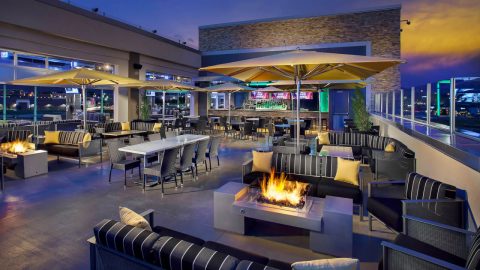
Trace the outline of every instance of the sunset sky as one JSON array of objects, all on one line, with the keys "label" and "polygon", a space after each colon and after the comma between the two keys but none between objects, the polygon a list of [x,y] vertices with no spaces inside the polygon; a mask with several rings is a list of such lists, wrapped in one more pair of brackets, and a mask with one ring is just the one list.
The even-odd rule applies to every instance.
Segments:
[{"label": "sunset sky", "polygon": [[133,24],[138,25],[147,30],[157,29],[159,34],[175,40],[185,41],[192,47],[198,47],[198,26],[211,24],[277,17],[300,16],[311,16],[388,6],[402,3],[402,18],[411,20],[411,25],[402,25],[402,58],[408,61],[402,67],[402,85],[406,87],[418,85],[455,76],[480,76],[480,0],[353,0],[339,0],[335,1],[321,0],[242,0],[195,0],[185,1],[167,0],[163,1],[153,0],[73,0],[67,1],[87,9],[97,7],[108,16]]}]

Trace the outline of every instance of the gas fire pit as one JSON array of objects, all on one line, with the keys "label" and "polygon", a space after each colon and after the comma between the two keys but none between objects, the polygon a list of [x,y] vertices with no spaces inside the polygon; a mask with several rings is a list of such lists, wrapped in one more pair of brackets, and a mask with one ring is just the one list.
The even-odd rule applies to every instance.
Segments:
[{"label": "gas fire pit", "polygon": [[42,150],[35,150],[35,144],[25,141],[16,140],[12,142],[8,142],[0,144],[0,154],[3,158],[2,159],[2,167],[7,165],[7,168],[14,169],[16,176],[23,178],[27,178],[38,175],[44,174],[48,172],[48,156],[46,151]]}]

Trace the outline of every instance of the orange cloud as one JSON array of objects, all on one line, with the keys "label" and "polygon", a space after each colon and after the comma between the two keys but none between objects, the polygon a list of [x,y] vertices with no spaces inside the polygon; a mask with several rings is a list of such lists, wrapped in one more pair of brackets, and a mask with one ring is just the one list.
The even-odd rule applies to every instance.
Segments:
[{"label": "orange cloud", "polygon": [[[402,53],[403,57],[407,59],[412,56],[442,56],[444,60],[439,60],[440,62],[452,60],[452,55],[464,57],[478,54],[480,51],[480,1],[476,0],[461,0],[453,1],[449,0],[423,1],[414,1],[408,1],[403,3],[402,18],[411,20],[411,25],[402,25],[403,30],[401,40]],[[443,64],[449,64],[447,61]]]}]

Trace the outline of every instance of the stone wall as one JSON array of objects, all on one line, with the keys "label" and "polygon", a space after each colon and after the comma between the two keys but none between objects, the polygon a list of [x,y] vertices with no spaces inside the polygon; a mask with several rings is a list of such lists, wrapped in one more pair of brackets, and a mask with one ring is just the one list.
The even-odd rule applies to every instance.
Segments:
[{"label": "stone wall", "polygon": [[[199,27],[199,38],[200,52],[242,49],[264,48],[290,46],[315,45],[325,43],[337,43],[367,41],[371,42],[371,55],[376,56],[400,58],[400,20],[401,8],[399,6],[380,10],[306,18],[286,19],[207,26]],[[383,91],[395,89],[400,89],[400,73],[398,67],[394,67],[375,76],[372,85],[372,91]]]}]

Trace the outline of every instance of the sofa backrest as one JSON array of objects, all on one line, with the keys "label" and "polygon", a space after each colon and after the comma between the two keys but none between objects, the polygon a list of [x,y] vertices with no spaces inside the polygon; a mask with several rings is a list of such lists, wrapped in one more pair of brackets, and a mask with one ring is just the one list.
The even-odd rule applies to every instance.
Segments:
[{"label": "sofa backrest", "polygon": [[456,199],[456,187],[441,182],[427,177],[417,173],[410,173],[407,177],[405,185],[405,198],[412,200],[444,199]]},{"label": "sofa backrest", "polygon": [[194,269],[217,270],[234,270],[239,262],[238,259],[230,255],[220,252],[169,236],[161,236],[155,243],[152,248],[156,263],[163,269],[169,270],[184,269]]},{"label": "sofa backrest", "polygon": [[108,123],[100,124],[97,126],[105,129],[105,132],[110,132],[121,131],[122,129],[121,123],[119,122],[111,122],[113,123]]},{"label": "sofa backrest", "polygon": [[112,220],[105,219],[94,227],[94,233],[97,244],[150,263],[154,263],[155,259],[152,248],[155,243],[160,237],[157,233],[147,230],[128,225]]},{"label": "sofa backrest", "polygon": [[337,168],[337,157],[322,157],[313,155],[295,154],[288,154],[274,153],[272,160],[276,160],[274,164],[276,172],[284,172],[288,174],[292,174],[308,176],[321,177],[331,178],[335,177],[336,172]]},{"label": "sofa backrest", "polygon": [[30,130],[8,130],[7,132],[6,141],[8,142],[12,142],[17,140],[26,141],[31,139],[32,133]]},{"label": "sofa backrest", "polygon": [[130,125],[130,128],[133,130],[148,131],[152,131],[155,123],[153,122],[136,121],[132,121]]},{"label": "sofa backrest", "polygon": [[89,133],[87,133],[82,131],[60,131],[59,134],[59,142],[60,144],[73,145],[78,145],[78,144],[83,142],[84,136]]}]

